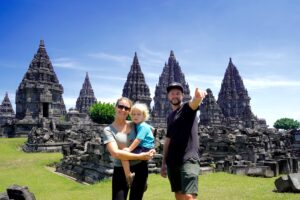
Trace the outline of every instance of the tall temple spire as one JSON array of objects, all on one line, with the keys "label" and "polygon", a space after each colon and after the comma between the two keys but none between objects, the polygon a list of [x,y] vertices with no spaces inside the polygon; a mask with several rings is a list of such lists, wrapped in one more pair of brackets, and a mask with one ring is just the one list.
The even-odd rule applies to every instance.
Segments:
[{"label": "tall temple spire", "polygon": [[124,85],[123,90],[122,96],[126,97],[130,99],[135,102],[139,102],[144,103],[150,108],[151,99],[150,95],[150,91],[148,86],[145,81],[144,75],[142,71],[138,60],[137,53],[135,52],[132,65],[130,70],[127,76],[127,79]]},{"label": "tall temple spire", "polygon": [[187,101],[191,99],[190,94],[189,85],[186,83],[184,74],[183,73],[179,64],[176,59],[173,51],[171,50],[169,58],[163,69],[163,71],[159,78],[159,83],[156,85],[154,101],[154,107],[152,113],[152,122],[157,126],[166,126],[166,119],[168,115],[172,110],[171,106],[167,98],[167,93],[166,89],[169,84],[175,81],[180,83],[183,85],[184,91],[184,100],[182,101]]},{"label": "tall temple spire", "polygon": [[89,107],[93,104],[97,102],[97,100],[94,95],[94,92],[92,88],[88,74],[88,72],[86,72],[86,76],[84,82],[82,86],[82,89],[80,90],[80,94],[76,102],[76,109],[81,113],[88,113]]},{"label": "tall temple spire", "polygon": [[252,121],[257,121],[257,120],[252,113],[250,106],[250,98],[246,89],[245,88],[243,81],[236,67],[233,63],[230,57],[229,63],[224,76],[219,94],[217,103],[218,103],[226,119],[233,119],[237,121],[244,121],[245,126],[251,127]]},{"label": "tall temple spire", "polygon": [[63,92],[63,87],[59,82],[49,57],[46,51],[45,45],[43,40],[41,40],[37,52],[31,62],[28,69],[23,78],[17,90],[16,95],[16,119],[22,119],[25,117],[34,119],[38,119],[43,117],[50,118],[58,118],[66,113],[66,110],[62,96]]}]

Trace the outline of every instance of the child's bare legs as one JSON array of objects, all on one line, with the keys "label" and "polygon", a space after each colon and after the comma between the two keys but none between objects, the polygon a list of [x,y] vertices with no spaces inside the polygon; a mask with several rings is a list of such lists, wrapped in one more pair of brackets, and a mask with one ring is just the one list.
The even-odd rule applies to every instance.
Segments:
[{"label": "child's bare legs", "polygon": [[[128,186],[131,187],[131,185],[133,181],[135,174],[136,173],[131,173],[130,169],[130,165],[128,160],[121,160],[122,165],[126,178]],[[122,149],[126,148],[126,146],[124,145],[120,145],[119,148]]]}]

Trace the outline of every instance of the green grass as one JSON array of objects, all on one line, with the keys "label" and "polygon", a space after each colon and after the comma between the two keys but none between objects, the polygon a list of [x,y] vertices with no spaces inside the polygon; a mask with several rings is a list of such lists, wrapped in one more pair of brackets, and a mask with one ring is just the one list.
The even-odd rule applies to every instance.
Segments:
[{"label": "green grass", "polygon": [[[28,186],[31,192],[33,192],[38,200],[102,200],[111,199],[111,181],[107,180],[94,185],[84,185],[53,173],[46,169],[45,166],[52,163],[57,162],[61,159],[62,155],[59,153],[25,153],[20,150],[20,146],[25,142],[25,138],[18,138],[12,139],[0,138],[0,192],[4,192],[7,187],[13,184],[24,185]],[[204,175],[199,177],[199,200],[206,200],[277,200],[282,199],[293,200],[300,199],[300,194],[288,194],[276,193],[272,191],[275,188],[274,183],[275,178],[257,178],[233,175],[225,173],[213,173],[215,174]],[[148,190],[145,194],[144,200],[170,200],[174,199],[173,195],[170,191],[168,180],[162,178],[158,175],[150,175],[148,182],[149,186]]]}]

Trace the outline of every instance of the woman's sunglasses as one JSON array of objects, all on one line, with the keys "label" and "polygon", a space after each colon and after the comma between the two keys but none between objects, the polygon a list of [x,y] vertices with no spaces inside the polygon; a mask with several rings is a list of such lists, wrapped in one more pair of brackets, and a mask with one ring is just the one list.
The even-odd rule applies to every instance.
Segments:
[{"label": "woman's sunglasses", "polygon": [[117,108],[121,110],[125,109],[123,110],[127,111],[130,111],[130,108],[126,106],[122,105],[117,105]]}]

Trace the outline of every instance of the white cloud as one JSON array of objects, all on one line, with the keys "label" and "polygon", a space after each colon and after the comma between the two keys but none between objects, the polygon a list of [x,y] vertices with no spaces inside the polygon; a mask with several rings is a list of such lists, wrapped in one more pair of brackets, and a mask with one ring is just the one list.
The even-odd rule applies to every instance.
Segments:
[{"label": "white cloud", "polygon": [[64,101],[67,111],[71,108],[75,108],[76,106],[76,104],[77,98],[69,96],[65,96],[65,94],[63,97]]},{"label": "white cloud", "polygon": [[108,75],[93,75],[93,79],[107,80],[111,80],[111,81],[115,80],[124,81],[125,84],[125,82],[127,77],[110,76]]},{"label": "white cloud", "polygon": [[76,61],[70,58],[55,58],[57,59],[53,59],[52,64],[55,67],[69,69],[79,70],[83,70],[87,71],[89,69],[87,68],[79,67],[80,64]]},{"label": "white cloud", "polygon": [[169,56],[168,54],[155,50],[151,50],[144,45],[140,45],[139,48],[138,57],[141,58],[142,62],[142,64],[140,61],[140,65],[143,66],[149,67],[149,65],[152,69],[154,67],[157,68],[162,68],[167,60]]},{"label": "white cloud", "polygon": [[128,64],[127,63],[131,62],[132,58],[128,57],[129,56],[124,56],[116,55],[100,52],[98,53],[94,53],[88,54],[89,57],[99,59],[107,60],[115,62],[122,63],[122,64],[124,63]]},{"label": "white cloud", "polygon": [[270,77],[258,78],[254,78],[252,79],[248,78],[244,79],[244,84],[247,89],[253,89],[251,90],[260,89],[274,88],[283,87],[300,87],[300,81],[296,80],[288,80],[282,77],[276,76],[268,76]]}]

